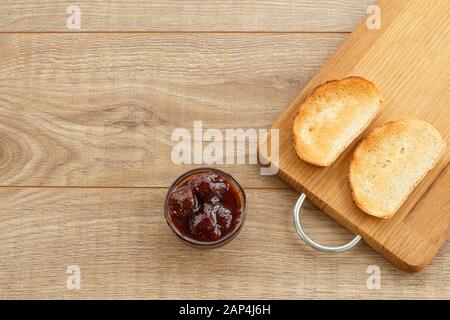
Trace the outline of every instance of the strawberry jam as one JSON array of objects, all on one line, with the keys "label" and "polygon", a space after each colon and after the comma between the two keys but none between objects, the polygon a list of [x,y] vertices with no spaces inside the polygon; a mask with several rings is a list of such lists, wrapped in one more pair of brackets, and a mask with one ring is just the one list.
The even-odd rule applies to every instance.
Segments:
[{"label": "strawberry jam", "polygon": [[245,196],[243,191],[237,182],[229,175],[219,170],[206,168],[194,170],[187,173],[180,177],[170,188],[166,198],[166,217],[169,224],[180,237],[189,242],[197,244],[212,244],[221,242],[226,239],[231,238],[239,229],[243,221],[245,210]]}]

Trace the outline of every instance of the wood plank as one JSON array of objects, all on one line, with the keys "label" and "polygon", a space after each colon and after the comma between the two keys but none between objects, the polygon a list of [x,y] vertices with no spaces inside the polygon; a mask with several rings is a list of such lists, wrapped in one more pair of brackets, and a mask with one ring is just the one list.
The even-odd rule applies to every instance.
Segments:
[{"label": "wood plank", "polygon": [[[257,128],[268,128],[310,78],[344,39],[345,35],[197,34],[188,35],[150,34],[48,34],[44,35],[27,34],[23,35],[0,35],[1,60],[0,71],[0,184],[28,186],[168,186],[181,173],[194,165],[173,165],[170,157],[172,148],[171,134],[175,128],[184,127],[192,133],[194,120],[202,120],[205,128]],[[219,165],[248,187],[286,187],[274,177],[260,177],[259,168],[240,165]]]},{"label": "wood plank", "polygon": [[[326,168],[315,167],[304,162],[299,159],[292,145],[292,120],[301,102],[306,98],[313,88],[331,79],[340,79],[350,75],[359,75],[376,83],[384,100],[384,107],[379,117],[375,119],[366,132],[388,121],[404,117],[416,117],[432,124],[438,129],[446,141],[450,141],[449,87],[450,83],[448,62],[449,42],[444,39],[450,32],[450,25],[446,9],[448,2],[444,0],[428,4],[420,1],[382,1],[382,16],[388,18],[384,20],[383,29],[376,31],[368,30],[364,24],[360,25],[352,35],[308,85],[287,111],[276,123],[274,127],[280,129],[280,176],[298,190],[303,190],[322,208],[334,218],[353,232],[361,234],[368,243],[400,267],[412,271],[418,271],[425,267],[448,235],[449,215],[448,201],[449,187],[448,180],[450,175],[442,172],[450,160],[450,149],[447,148],[445,154],[435,167],[414,190],[406,202],[393,218],[385,221],[369,216],[361,211],[353,202],[347,178],[348,168],[352,152],[359,139],[354,142],[333,165]],[[426,191],[428,211],[422,211],[414,216],[415,223],[405,223],[411,210],[415,207]],[[431,184],[441,173],[445,174],[438,187],[430,189]],[[435,224],[429,223],[429,212],[433,212]],[[439,191],[443,187],[444,195]],[[417,222],[420,216],[422,223]]]},{"label": "wood plank", "polygon": [[[1,187],[0,195],[0,298],[236,298],[403,298],[450,299],[450,280],[448,266],[450,259],[448,243],[425,271],[415,275],[401,272],[363,243],[347,253],[332,255],[312,251],[295,235],[291,210],[298,194],[290,190],[247,190],[249,213],[242,232],[230,244],[215,250],[198,250],[183,243],[171,233],[164,220],[162,204],[166,189],[88,188],[19,188]],[[344,243],[352,237],[348,232],[319,211],[307,204],[303,221],[307,232],[321,243],[335,244]],[[81,270],[81,290],[66,290],[66,270],[69,265],[78,265]],[[381,290],[369,290],[366,286],[368,265],[378,265],[381,269]]]},{"label": "wood plank", "polygon": [[322,32],[326,31],[341,32],[348,32],[352,30],[357,22],[366,14],[366,8],[376,0],[324,0],[320,1],[312,0],[211,0],[207,1],[197,0],[155,0],[151,1],[125,0],[118,0],[105,2],[101,0],[78,0],[74,2],[69,2],[61,0],[49,1],[25,0],[17,1],[1,1],[0,8],[2,15],[0,22],[0,31],[5,32],[30,32],[69,31],[66,26],[68,15],[66,10],[69,5],[78,5],[81,11],[81,31],[178,31],[198,31],[202,32],[221,31],[239,31],[252,32],[257,31]]}]

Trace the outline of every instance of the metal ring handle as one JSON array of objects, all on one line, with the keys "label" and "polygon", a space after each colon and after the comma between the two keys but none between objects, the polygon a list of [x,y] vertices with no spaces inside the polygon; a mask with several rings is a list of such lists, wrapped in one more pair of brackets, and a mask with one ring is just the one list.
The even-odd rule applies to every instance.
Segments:
[{"label": "metal ring handle", "polygon": [[306,198],[306,194],[302,193],[296,203],[294,210],[294,223],[296,230],[298,234],[305,243],[309,246],[319,251],[330,253],[337,253],[346,251],[352,248],[361,240],[361,236],[357,235],[353,240],[346,244],[341,246],[324,246],[317,243],[307,236],[303,229],[301,225],[301,208],[303,203]]}]

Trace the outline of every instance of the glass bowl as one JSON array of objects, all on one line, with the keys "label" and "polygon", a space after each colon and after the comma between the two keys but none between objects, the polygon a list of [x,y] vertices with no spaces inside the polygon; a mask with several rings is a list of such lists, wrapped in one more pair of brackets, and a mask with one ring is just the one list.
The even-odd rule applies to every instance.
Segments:
[{"label": "glass bowl", "polygon": [[[244,191],[237,181],[230,175],[220,170],[213,168],[199,168],[187,172],[178,177],[173,183],[166,194],[164,205],[164,212],[167,223],[173,232],[182,240],[196,247],[207,248],[214,248],[219,247],[229,242],[236,237],[242,228],[244,222],[247,214],[247,209],[246,196]],[[206,173],[217,174],[224,177],[228,183],[232,184],[237,192],[241,205],[241,213],[240,220],[234,225],[232,230],[227,232],[223,237],[213,241],[202,241],[195,239],[184,233],[179,229],[173,221],[169,208],[169,197],[173,191],[177,189],[177,187],[181,186],[193,177],[200,173]]]}]

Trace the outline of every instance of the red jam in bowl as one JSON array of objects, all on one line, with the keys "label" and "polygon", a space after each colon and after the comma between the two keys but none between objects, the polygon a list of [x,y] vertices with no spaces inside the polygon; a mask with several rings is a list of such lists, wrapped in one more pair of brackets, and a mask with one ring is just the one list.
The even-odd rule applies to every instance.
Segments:
[{"label": "red jam in bowl", "polygon": [[245,195],[242,189],[236,181],[229,175],[219,170],[206,168],[207,169],[198,169],[188,172],[177,179],[168,192],[165,205],[167,222],[171,227],[182,239],[195,244],[212,244],[219,243],[231,237],[239,230],[245,216]]}]

